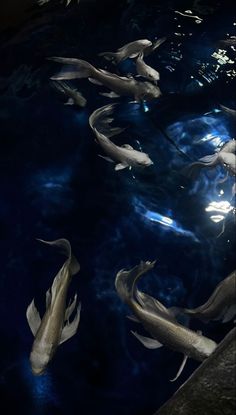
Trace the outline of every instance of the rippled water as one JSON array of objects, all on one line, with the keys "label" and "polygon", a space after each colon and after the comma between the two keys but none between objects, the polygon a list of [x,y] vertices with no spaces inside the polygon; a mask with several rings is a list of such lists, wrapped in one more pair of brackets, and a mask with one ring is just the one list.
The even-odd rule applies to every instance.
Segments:
[{"label": "rippled water", "polygon": [[[196,306],[205,301],[216,285],[234,269],[235,234],[232,192],[233,177],[220,184],[225,175],[223,168],[204,169],[193,182],[183,174],[183,168],[200,157],[213,153],[235,135],[235,122],[219,108],[220,103],[235,108],[234,94],[235,88],[235,48],[219,48],[218,41],[234,35],[235,25],[231,9],[220,2],[213,8],[193,3],[192,12],[202,20],[180,15],[174,11],[186,12],[185,4],[181,8],[174,2],[146,5],[144,1],[134,1],[106,12],[92,3],[83,4],[77,8],[74,4],[68,10],[51,5],[45,11],[45,17],[16,35],[3,34],[1,50],[3,65],[0,81],[1,163],[1,194],[0,215],[2,270],[0,281],[1,339],[0,384],[2,393],[1,402],[14,412],[20,407],[25,414],[118,414],[137,415],[153,413],[197,367],[196,362],[189,362],[181,378],[173,385],[169,381],[176,373],[182,357],[167,349],[147,350],[129,333],[136,326],[125,318],[129,311],[121,302],[114,289],[114,278],[118,270],[135,265],[141,260],[157,260],[155,268],[140,281],[140,286],[168,306]],[[160,71],[162,98],[144,106],[122,99],[114,112],[114,125],[127,126],[126,130],[113,140],[118,144],[127,143],[148,153],[155,164],[145,170],[125,170],[115,173],[113,165],[98,157],[100,150],[88,125],[88,117],[94,109],[106,104],[108,100],[98,95],[98,89],[84,80],[75,83],[89,101],[85,109],[63,107],[63,99],[51,88],[48,80],[56,68],[44,58],[53,55],[79,56],[100,66],[107,65],[96,54],[104,50],[113,50],[131,40],[147,37],[151,39],[167,35],[167,41],[149,58],[148,63]],[[38,379],[32,376],[28,360],[32,339],[24,312],[34,296],[43,314],[45,293],[63,260],[60,256],[37,242],[36,238],[52,240],[60,237],[68,238],[81,265],[81,272],[72,281],[71,294],[76,290],[82,303],[81,324],[77,335],[59,349],[46,374]],[[196,321],[190,325],[219,342],[231,327],[230,323],[204,325]],[[126,61],[119,65],[119,73],[133,72],[133,63]],[[226,217],[226,231],[219,236]]]}]

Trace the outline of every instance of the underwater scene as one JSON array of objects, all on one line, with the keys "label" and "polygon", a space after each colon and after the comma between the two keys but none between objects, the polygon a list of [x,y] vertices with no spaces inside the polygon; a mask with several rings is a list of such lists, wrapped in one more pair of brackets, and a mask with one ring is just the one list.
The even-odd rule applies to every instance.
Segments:
[{"label": "underwater scene", "polygon": [[[236,19],[234,2],[202,0],[79,0],[13,0],[0,6],[0,188],[1,192],[0,215],[1,271],[0,282],[0,413],[32,415],[151,415],[158,411],[189,378],[214,352],[233,327],[236,317],[235,227],[236,121]],[[219,413],[212,410],[203,414]]]}]

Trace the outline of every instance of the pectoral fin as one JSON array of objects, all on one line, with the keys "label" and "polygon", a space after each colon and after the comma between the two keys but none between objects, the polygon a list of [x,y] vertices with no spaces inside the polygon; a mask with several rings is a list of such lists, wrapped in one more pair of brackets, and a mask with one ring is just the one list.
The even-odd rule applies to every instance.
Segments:
[{"label": "pectoral fin", "polygon": [[93,78],[89,77],[88,80],[92,83],[96,85],[102,86],[103,84],[97,80]]},{"label": "pectoral fin", "polygon": [[76,332],[77,331],[80,319],[81,302],[80,304],[79,302],[76,315],[74,319],[71,323],[67,323],[64,327],[62,331],[60,343],[58,344],[61,344],[72,337]]},{"label": "pectoral fin", "polygon": [[110,158],[99,154],[98,156],[109,162],[114,163],[114,161]]},{"label": "pectoral fin", "polygon": [[69,100],[63,105],[74,105],[75,104],[73,99],[71,98],[67,99]]},{"label": "pectoral fin", "polygon": [[116,93],[112,91],[108,93],[100,93],[101,96],[103,96],[113,99],[118,98],[121,96],[117,94]]},{"label": "pectoral fin", "polygon": [[129,166],[126,164],[120,163],[115,166],[115,171],[118,171],[126,168]]},{"label": "pectoral fin", "polygon": [[151,349],[155,349],[159,348],[163,346],[161,343],[154,339],[150,338],[140,335],[136,332],[131,331],[131,332],[146,348]]},{"label": "pectoral fin", "polygon": [[180,367],[175,378],[171,379],[170,382],[172,382],[176,381],[181,374],[184,368],[187,361],[188,357],[187,355],[184,355],[184,357]]},{"label": "pectoral fin", "polygon": [[75,294],[73,301],[70,303],[65,312],[65,321],[68,321],[75,308],[77,299],[77,294]]},{"label": "pectoral fin", "polygon": [[38,311],[36,307],[33,299],[29,306],[28,307],[26,313],[27,320],[30,328],[34,336],[35,336],[38,330],[41,323],[41,319]]}]

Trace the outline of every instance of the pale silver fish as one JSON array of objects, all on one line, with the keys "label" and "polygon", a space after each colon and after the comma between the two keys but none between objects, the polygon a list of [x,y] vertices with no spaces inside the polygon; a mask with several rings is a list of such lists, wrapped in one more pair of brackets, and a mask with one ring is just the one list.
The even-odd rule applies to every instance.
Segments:
[{"label": "pale silver fish", "polygon": [[101,69],[97,69],[89,63],[80,59],[68,58],[54,57],[49,59],[66,65],[60,73],[50,78],[53,80],[75,79],[84,78],[88,78],[90,82],[107,87],[113,92],[105,95],[113,98],[121,96],[132,96],[136,101],[151,100],[160,97],[161,93],[160,89],[156,86],[149,82],[137,82],[134,78],[122,77]]},{"label": "pale silver fish", "polygon": [[229,115],[235,118],[236,118],[236,110],[234,110],[223,105],[220,105],[220,108]]},{"label": "pale silver fish", "polygon": [[219,43],[225,46],[235,46],[236,44],[236,36],[233,36],[227,39],[223,39],[219,41]]},{"label": "pale silver fish", "polygon": [[85,107],[87,103],[87,101],[81,93],[76,89],[71,87],[68,83],[60,81],[55,81],[54,83],[53,81],[53,86],[59,91],[69,98],[65,105],[76,105],[80,107]]},{"label": "pale silver fish", "polygon": [[[216,343],[210,339],[179,324],[172,313],[167,309],[157,300],[150,296],[139,291],[136,286],[138,279],[146,272],[154,267],[155,262],[139,262],[141,263],[130,270],[122,270],[118,272],[115,282],[115,286],[119,296],[131,309],[137,322],[140,322],[145,329],[151,336],[151,338],[142,336],[134,332],[132,332],[146,348],[152,349],[158,348],[164,345],[172,350],[183,353],[185,357],[184,364],[188,356],[198,361],[202,361],[208,357],[216,348]],[[180,371],[177,376],[179,375],[183,368],[183,364]]]},{"label": "pale silver fish", "polygon": [[236,271],[233,271],[229,276],[219,283],[206,303],[198,307],[193,309],[183,308],[172,308],[171,310],[175,315],[184,313],[190,315],[191,317],[198,318],[205,322],[208,322],[212,320],[220,320],[224,323],[228,322],[233,319],[236,315]]},{"label": "pale silver fish", "polygon": [[107,52],[99,53],[99,56],[103,56],[105,59],[114,61],[114,62],[118,63],[128,58],[135,58],[146,48],[151,46],[152,42],[146,39],[141,39],[129,43],[118,49],[117,52]]},{"label": "pale silver fish", "polygon": [[[89,124],[95,134],[97,143],[101,146],[106,155],[106,157],[99,155],[108,161],[116,163],[115,168],[116,171],[124,169],[128,167],[147,167],[153,164],[152,160],[150,158],[146,153],[133,149],[133,147],[128,144],[125,144],[121,146],[118,146],[112,142],[109,138],[122,132],[125,129],[117,128],[119,127],[113,128],[109,125],[113,120],[110,116],[113,114],[115,105],[118,104],[111,104],[102,107],[94,111],[91,115],[89,119]],[[99,123],[103,124],[102,125],[102,130],[98,131],[98,127],[95,125]]]},{"label": "pale silver fish", "polygon": [[157,71],[153,68],[145,63],[143,59],[143,53],[139,54],[136,60],[136,68],[138,75],[143,77],[155,83],[156,84],[160,79],[160,75],[158,71]]},{"label": "pale silver fish", "polygon": [[232,175],[236,175],[236,140],[233,139],[228,142],[217,152],[211,155],[206,156],[191,164],[186,168],[182,172],[191,178],[195,178],[200,169],[205,168],[213,168],[218,165],[222,165],[228,172],[228,173]]},{"label": "pale silver fish", "polygon": [[67,292],[69,287],[72,276],[80,270],[80,266],[74,257],[71,252],[71,247],[69,241],[65,239],[59,239],[51,242],[40,240],[42,242],[60,249],[68,258],[54,279],[52,287],[46,292],[46,311],[41,321],[39,313],[36,308],[34,303],[34,299],[28,307],[26,314],[29,326],[35,338],[33,344],[30,356],[30,360],[32,371],[34,375],[41,375],[45,370],[48,364],[53,357],[58,346],[73,336],[77,331],[80,319],[80,313],[81,305],[79,304],[77,308],[77,312],[72,322],[68,321],[76,306],[77,296],[76,294],[73,300],[66,309]]},{"label": "pale silver fish", "polygon": [[158,39],[151,43],[153,44],[149,46],[143,50],[143,53],[144,57],[147,56],[153,52],[167,40],[167,37],[163,37]]},{"label": "pale silver fish", "polygon": [[[41,6],[42,6],[50,2],[50,0],[37,0],[38,4]],[[66,8],[71,2],[71,0],[67,0],[65,1],[66,3]],[[80,0],[77,0],[77,4],[79,4]],[[64,1],[62,0],[60,3],[61,3]]]}]

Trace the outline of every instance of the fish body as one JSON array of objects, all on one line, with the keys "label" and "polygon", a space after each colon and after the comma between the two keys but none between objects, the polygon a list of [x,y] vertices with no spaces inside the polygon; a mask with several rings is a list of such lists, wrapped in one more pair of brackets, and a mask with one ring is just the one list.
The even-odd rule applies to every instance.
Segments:
[{"label": "fish body", "polygon": [[160,80],[160,75],[158,71],[157,71],[153,68],[145,63],[143,59],[143,54],[141,54],[137,57],[136,62],[136,68],[138,75],[139,75],[155,83]]},{"label": "fish body", "polygon": [[76,259],[72,256],[69,242],[63,238],[52,242],[41,241],[57,247],[66,254],[68,258],[54,279],[52,287],[47,291],[46,298],[46,311],[42,319],[40,317],[33,300],[27,309],[26,316],[32,332],[35,337],[30,356],[30,361],[33,374],[40,375],[44,372],[48,364],[55,354],[57,347],[76,333],[80,318],[80,303],[77,308],[77,312],[73,321],[69,324],[69,319],[76,306],[77,296],[75,295],[74,299],[67,309],[66,306],[67,292],[71,281],[71,277],[79,271],[80,267]]},{"label": "fish body", "polygon": [[219,151],[211,155],[206,156],[191,164],[183,171],[187,176],[191,178],[195,178],[196,174],[198,173],[200,169],[207,167],[208,168],[213,168],[218,165],[222,165],[231,175],[236,175],[236,140],[231,140],[225,144]]},{"label": "fish body", "polygon": [[197,308],[191,309],[186,308],[182,309],[182,312],[191,316],[191,317],[198,318],[206,322],[213,320],[220,320],[225,323],[233,319],[236,315],[236,271],[233,271],[229,276],[219,283],[207,301],[207,302]]},{"label": "fish body", "polygon": [[[109,124],[113,119],[106,117],[111,115],[113,112],[116,104],[112,105],[107,105],[98,109],[92,113],[89,119],[89,124],[91,128],[96,136],[96,140],[106,154],[108,161],[116,162],[115,170],[119,170],[123,169],[127,167],[146,167],[152,165],[153,163],[150,158],[146,153],[133,149],[130,145],[126,144],[122,146],[117,146],[108,138],[119,133],[124,130],[117,128],[109,128]],[[101,121],[106,128],[106,132],[103,133],[98,131],[96,124]]]},{"label": "fish body", "polygon": [[140,276],[154,267],[155,262],[141,262],[139,265],[128,271],[122,270],[117,274],[115,284],[119,296],[131,309],[135,317],[153,338],[146,338],[135,333],[136,337],[148,348],[156,348],[164,345],[172,350],[180,352],[187,356],[199,361],[202,361],[210,355],[216,348],[216,343],[210,339],[179,324],[172,313],[167,309],[157,300],[150,296],[139,291],[135,285]]},{"label": "fish body", "polygon": [[59,81],[55,82],[53,82],[53,86],[60,92],[64,94],[64,95],[68,97],[68,101],[64,104],[67,105],[76,105],[80,107],[85,107],[87,103],[87,101],[80,92],[76,89],[71,88],[69,84],[65,82]]},{"label": "fish body", "polygon": [[152,42],[146,39],[141,39],[129,43],[118,49],[117,52],[104,52],[99,54],[99,56],[103,56],[105,59],[114,61],[118,63],[128,58],[135,58],[144,50],[152,45]]},{"label": "fish body", "polygon": [[137,82],[134,78],[122,77],[104,70],[95,68],[94,66],[87,62],[79,59],[54,57],[49,59],[61,63],[68,65],[59,73],[51,78],[53,80],[76,79],[83,78],[87,78],[93,83],[105,86],[119,96],[132,96],[137,101],[157,99],[161,94],[160,89],[156,86],[149,82]]}]

